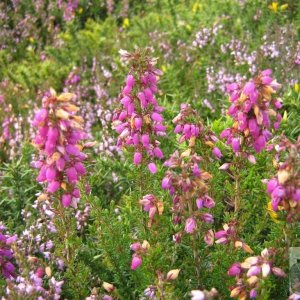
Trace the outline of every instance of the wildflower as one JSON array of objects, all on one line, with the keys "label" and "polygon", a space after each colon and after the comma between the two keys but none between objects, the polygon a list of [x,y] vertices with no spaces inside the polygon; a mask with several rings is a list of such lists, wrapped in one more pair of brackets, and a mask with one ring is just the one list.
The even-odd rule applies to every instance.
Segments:
[{"label": "wildflower", "polygon": [[244,262],[240,263],[234,263],[228,271],[228,275],[236,277],[236,285],[231,288],[231,298],[242,297],[247,297],[247,293],[249,297],[251,299],[256,298],[258,294],[259,286],[260,281],[272,274],[279,277],[285,277],[286,275],[282,269],[273,266],[273,262],[275,255],[275,251],[272,249],[264,249],[259,256],[248,257]]},{"label": "wildflower", "polygon": [[197,141],[198,141],[210,150],[215,158],[219,159],[223,156],[219,148],[215,146],[215,145],[218,140],[213,131],[205,127],[199,115],[196,110],[192,109],[192,107],[188,104],[181,104],[180,113],[173,119],[173,123],[176,125],[174,131],[175,134],[180,134],[179,143],[184,143],[182,142],[187,141],[190,148],[194,147]]},{"label": "wildflower", "polygon": [[52,194],[62,191],[61,202],[64,207],[70,206],[74,200],[79,198],[77,185],[79,180],[86,172],[84,165],[81,163],[87,157],[82,151],[81,141],[87,137],[82,127],[83,121],[81,117],[77,115],[78,108],[72,102],[74,95],[69,93],[65,93],[57,96],[54,90],[50,90],[50,93],[43,98],[43,107],[36,113],[33,124],[38,130],[34,140],[34,144],[40,150],[40,159],[33,164],[40,170],[37,178],[38,182],[47,184],[46,192]]},{"label": "wildflower", "polygon": [[160,216],[162,214],[164,207],[163,202],[158,199],[153,195],[151,194],[147,194],[149,195],[145,195],[139,202],[144,208],[144,212],[145,211],[149,212],[149,218],[148,227],[151,227],[155,216],[157,212]]},{"label": "wildflower", "polygon": [[147,164],[149,171],[153,174],[157,172],[157,168],[153,159],[163,159],[163,153],[159,146],[160,144],[157,138],[165,135],[166,128],[163,124],[164,117],[162,116],[163,108],[158,105],[155,95],[158,91],[157,84],[157,77],[163,73],[154,67],[156,61],[150,58],[147,53],[138,52],[131,54],[123,50],[120,52],[123,58],[131,64],[131,69],[126,79],[125,85],[120,96],[121,109],[117,109],[113,117],[113,122],[114,128],[119,135],[117,143],[118,146],[129,147],[134,149],[133,163],[136,165]]},{"label": "wildflower", "polygon": [[15,273],[15,267],[11,261],[12,260],[14,255],[11,245],[12,244],[17,241],[17,237],[16,235],[12,236],[9,235],[4,232],[6,230],[5,226],[1,223],[0,224],[0,269],[2,273],[3,276],[8,279],[12,279],[16,276]]},{"label": "wildflower", "polygon": [[130,248],[134,253],[132,257],[131,265],[131,269],[134,270],[136,270],[142,263],[142,256],[144,256],[147,252],[150,247],[150,245],[145,239],[142,244],[140,243],[135,243],[130,246]]},{"label": "wildflower", "polygon": [[260,152],[266,148],[266,143],[272,136],[270,130],[272,126],[277,131],[282,118],[280,114],[276,112],[281,106],[281,100],[272,96],[277,91],[280,86],[271,76],[273,71],[269,70],[263,70],[258,76],[242,85],[234,83],[227,86],[227,91],[230,95],[230,100],[232,104],[228,110],[228,114],[233,118],[234,122],[233,126],[224,130],[221,134],[221,138],[225,138],[227,140],[227,144],[231,146],[236,155],[244,154],[251,162],[255,162],[248,152],[248,150],[253,147],[256,152]]},{"label": "wildflower", "polygon": [[278,212],[282,216],[284,215],[288,222],[294,222],[300,220],[300,199],[299,172],[299,160],[300,138],[298,138],[297,142],[293,144],[285,138],[280,143],[284,149],[288,150],[287,157],[285,161],[278,166],[278,171],[275,177],[267,181],[267,192],[271,197],[271,208],[273,212],[277,213],[276,218],[278,218]]}]

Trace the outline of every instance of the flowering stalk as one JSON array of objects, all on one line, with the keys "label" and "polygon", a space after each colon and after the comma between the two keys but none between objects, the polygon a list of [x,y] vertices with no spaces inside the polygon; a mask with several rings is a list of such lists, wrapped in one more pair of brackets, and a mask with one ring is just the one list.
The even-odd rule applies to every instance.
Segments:
[{"label": "flowering stalk", "polygon": [[33,161],[33,166],[40,169],[37,181],[46,185],[45,193],[40,196],[47,200],[48,195],[60,195],[60,201],[63,207],[67,207],[71,205],[75,208],[80,198],[80,192],[78,186],[78,180],[87,173],[82,162],[88,157],[82,152],[83,148],[81,141],[87,136],[82,128],[83,119],[75,113],[80,109],[72,103],[74,96],[73,94],[65,93],[57,96],[55,90],[50,90],[49,94],[43,98],[43,108],[36,113],[33,124],[38,130],[34,142],[35,146],[40,150],[40,157],[38,161]]},{"label": "flowering stalk", "polygon": [[[179,225],[184,222],[185,223],[184,230],[187,233],[192,235],[193,250],[197,275],[198,279],[200,276],[200,267],[197,241],[199,233],[207,230],[207,224],[213,223],[213,217],[208,211],[215,206],[214,200],[207,194],[208,190],[207,182],[212,176],[207,172],[200,170],[199,164],[202,158],[185,150],[180,156],[178,150],[163,164],[170,169],[168,169],[162,182],[162,188],[168,190],[173,199],[173,204],[171,210],[173,214],[173,220],[174,224]],[[208,230],[204,237],[204,241],[209,245],[213,245],[213,234],[211,230]],[[180,231],[173,236],[175,242],[180,242],[183,231]]]},{"label": "flowering stalk", "polygon": [[156,60],[152,58],[148,55],[148,51],[138,51],[131,54],[121,49],[122,58],[132,66],[126,80],[126,83],[120,95],[121,108],[116,110],[113,118],[114,122],[114,127],[119,136],[117,143],[118,146],[129,147],[134,149],[133,162],[136,165],[147,164],[148,168],[151,173],[157,173],[157,168],[153,160],[163,158],[163,153],[159,146],[160,142],[156,139],[160,136],[164,136],[166,128],[163,124],[163,117],[161,114],[164,108],[159,106],[155,98],[158,91],[157,84],[157,76],[162,75],[162,72],[154,67]]},{"label": "flowering stalk", "polygon": [[230,288],[232,298],[246,299],[248,297],[251,299],[255,299],[258,295],[258,291],[261,284],[269,275],[273,274],[280,277],[284,277],[287,275],[279,268],[273,266],[273,263],[275,255],[275,251],[272,249],[264,249],[261,253],[261,255],[247,258],[244,262],[240,263],[235,263],[230,267],[228,271],[228,275],[231,276],[236,277],[236,285]]},{"label": "flowering stalk", "polygon": [[280,151],[286,150],[288,151],[288,155],[285,161],[278,164],[278,170],[276,175],[271,179],[267,181],[267,192],[271,197],[271,206],[272,210],[278,214],[280,213],[286,220],[289,223],[296,222],[300,220],[300,183],[299,178],[300,154],[300,137],[295,144],[291,143],[288,139],[284,138],[278,146],[283,149]]},{"label": "flowering stalk", "polygon": [[278,130],[282,117],[275,111],[281,108],[281,99],[273,97],[280,86],[271,76],[272,70],[264,70],[260,74],[244,84],[239,84],[235,83],[227,85],[227,91],[230,95],[230,100],[232,103],[228,110],[228,114],[232,117],[234,122],[232,126],[224,130],[220,136],[226,140],[227,144],[231,146],[236,157],[233,163],[235,170],[234,174],[235,186],[235,197],[233,206],[236,213],[239,211],[241,194],[240,187],[240,169],[243,168],[245,159],[248,159],[251,163],[255,163],[255,157],[250,153],[253,148],[257,153],[266,148],[266,143],[272,136],[270,129]]},{"label": "flowering stalk", "polygon": [[[86,172],[83,162],[88,156],[81,151],[89,144],[82,145],[82,140],[88,137],[83,129],[83,118],[77,115],[79,108],[73,103],[74,95],[69,93],[64,93],[57,97],[55,90],[51,89],[50,92],[43,97],[42,102],[43,107],[36,113],[33,124],[38,130],[34,140],[35,146],[39,149],[40,153],[39,160],[33,162],[32,165],[40,170],[37,178],[38,182],[45,184],[45,188],[43,193],[39,195],[38,200],[43,201],[50,199],[53,206],[55,218],[55,225],[58,230],[58,234],[60,241],[65,241],[73,234],[71,231],[69,216],[65,212],[65,208],[71,206],[76,209],[80,198],[79,181]],[[74,253],[71,248],[69,243],[65,242],[66,248],[66,261],[70,262]]]},{"label": "flowering stalk", "polygon": [[187,140],[189,148],[195,147],[198,142],[201,149],[201,152],[205,159],[204,162],[207,163],[210,159],[211,153],[214,158],[219,160],[223,156],[219,148],[215,145],[218,140],[216,136],[213,131],[206,127],[204,125],[197,111],[192,108],[189,104],[181,104],[180,112],[173,120],[173,122],[176,126],[173,132],[180,135],[178,142],[182,143]]}]

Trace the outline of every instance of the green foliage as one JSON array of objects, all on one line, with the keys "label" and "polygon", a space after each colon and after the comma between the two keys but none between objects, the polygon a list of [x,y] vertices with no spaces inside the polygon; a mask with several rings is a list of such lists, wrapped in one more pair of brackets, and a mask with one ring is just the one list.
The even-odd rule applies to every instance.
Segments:
[{"label": "green foliage", "polygon": [[32,146],[24,144],[23,149],[23,153],[21,157],[9,163],[6,163],[1,166],[1,178],[0,193],[1,197],[0,202],[1,208],[0,215],[0,219],[4,221],[9,227],[19,229],[19,225],[24,225],[22,221],[21,212],[24,208],[31,205],[35,199],[35,195],[40,189],[35,180],[36,175],[34,170],[28,167],[31,160]]}]

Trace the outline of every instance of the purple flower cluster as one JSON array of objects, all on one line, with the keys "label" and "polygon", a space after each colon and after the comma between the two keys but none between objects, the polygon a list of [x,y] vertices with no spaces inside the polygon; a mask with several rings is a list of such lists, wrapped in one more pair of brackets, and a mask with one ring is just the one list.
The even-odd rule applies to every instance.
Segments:
[{"label": "purple flower cluster", "polygon": [[216,70],[213,66],[209,66],[211,67],[206,68],[206,73],[207,87],[208,85],[207,92],[210,93],[217,91],[222,92],[222,93],[226,92],[226,86],[234,82],[241,82],[243,78],[242,77],[238,72],[234,75],[226,70],[223,66],[218,70]]},{"label": "purple flower cluster", "polygon": [[231,298],[242,298],[246,299],[248,297],[251,299],[255,299],[258,295],[259,285],[260,281],[272,274],[280,277],[284,277],[287,275],[279,268],[273,266],[273,262],[275,254],[274,249],[264,249],[259,256],[255,256],[247,258],[244,262],[240,263],[235,263],[230,267],[228,271],[228,275],[231,276],[236,277],[236,285],[231,288]]},{"label": "purple flower cluster", "polygon": [[36,113],[33,123],[33,125],[39,129],[34,140],[35,145],[39,148],[41,157],[38,161],[33,162],[33,166],[40,169],[39,174],[37,178],[38,182],[47,184],[46,192],[52,194],[56,192],[61,192],[61,202],[64,207],[72,206],[76,207],[80,197],[80,192],[77,183],[81,176],[85,175],[86,171],[82,162],[87,156],[82,152],[83,146],[79,143],[87,137],[82,127],[83,119],[75,113],[80,109],[72,103],[73,94],[65,93],[57,97],[55,92],[52,89],[48,95],[43,98],[43,108]]},{"label": "purple flower cluster", "polygon": [[58,8],[63,10],[63,17],[66,22],[70,21],[74,18],[76,9],[78,8],[79,1],[77,0],[67,0],[66,3],[61,0],[57,0],[57,4]]},{"label": "purple flower cluster", "polygon": [[[234,83],[227,86],[227,90],[230,95],[230,100],[232,103],[228,110],[228,114],[233,118],[234,123],[231,127],[224,130],[221,134],[221,138],[225,138],[227,140],[227,144],[231,146],[236,155],[239,155],[243,152],[253,147],[256,152],[261,152],[266,146],[267,141],[273,136],[270,130],[272,127],[276,130],[278,129],[282,118],[280,114],[275,111],[281,108],[281,100],[273,97],[273,95],[276,92],[280,85],[271,77],[273,71],[269,70],[265,70],[256,77],[242,85]],[[275,118],[275,122],[271,121]]]},{"label": "purple flower cluster", "polygon": [[193,109],[189,104],[181,104],[180,112],[173,120],[173,122],[176,126],[173,133],[180,134],[179,143],[183,143],[185,141],[189,141],[189,147],[193,147],[198,139],[199,137],[203,143],[208,146],[212,149],[212,153],[215,158],[219,159],[223,156],[219,148],[214,145],[218,140],[213,131],[205,127],[197,111]]},{"label": "purple flower cluster", "polygon": [[[21,144],[24,139],[24,118],[20,115],[16,115],[13,110],[12,105],[8,103],[3,95],[0,95],[0,112],[2,109],[3,115],[1,118],[1,122],[2,127],[0,131],[0,145],[2,152],[6,153],[6,158],[10,159],[10,160],[16,157],[16,155],[20,154],[21,148]],[[3,82],[0,84],[0,88],[5,89],[7,83]]]},{"label": "purple flower cluster", "polygon": [[[172,211],[174,215],[172,220],[176,224],[180,224],[184,218],[185,224],[185,232],[191,234],[197,229],[197,220],[206,223],[213,223],[213,216],[205,210],[215,207],[215,201],[207,194],[208,190],[207,181],[212,177],[209,173],[201,170],[199,164],[202,160],[202,158],[195,154],[189,155],[190,150],[184,152],[180,155],[178,151],[172,154],[171,157],[163,164],[168,168],[162,181],[162,188],[168,190],[173,199]],[[180,240],[180,234],[175,236],[176,241]]]},{"label": "purple flower cluster", "polygon": [[135,150],[133,162],[136,166],[146,162],[151,173],[157,173],[157,168],[153,161],[154,158],[163,159],[163,153],[159,146],[160,142],[156,138],[159,136],[164,136],[166,128],[163,124],[163,118],[162,114],[163,108],[159,106],[154,96],[158,92],[157,85],[157,77],[163,73],[154,67],[155,61],[146,55],[145,56],[137,52],[132,54],[122,52],[127,61],[131,62],[132,66],[129,75],[127,76],[126,83],[121,93],[120,100],[122,108],[116,110],[113,118],[114,122],[114,128],[119,135],[117,143],[118,146],[132,146]]},{"label": "purple flower cluster", "polygon": [[257,68],[256,65],[257,53],[258,52],[254,51],[250,53],[249,52],[246,46],[241,41],[234,38],[230,41],[231,42],[221,45],[221,51],[224,53],[229,53],[234,59],[234,64],[237,66],[243,65],[247,64],[249,67],[249,71],[252,75],[253,74],[255,73]]},{"label": "purple flower cluster", "polygon": [[300,151],[300,138],[298,138],[297,142],[294,144],[290,142],[286,139],[282,141],[281,146],[288,150],[288,157],[284,162],[279,164],[279,168],[276,176],[271,179],[267,182],[267,191],[271,198],[271,207],[275,212],[280,211],[284,211],[286,214],[286,220],[289,222],[296,221],[300,221],[300,194],[299,171],[300,159],[299,155]]},{"label": "purple flower cluster", "polygon": [[214,25],[210,28],[203,28],[197,32],[195,36],[195,40],[192,43],[195,48],[199,48],[201,49],[208,45],[212,45],[215,43],[215,39],[217,35],[219,30],[222,29],[223,26],[219,24],[220,25]]},{"label": "purple flower cluster", "polygon": [[6,230],[5,226],[1,223],[0,224],[0,268],[3,276],[8,279],[12,279],[16,276],[15,273],[15,267],[13,263],[12,262],[14,254],[12,248],[11,249],[11,244],[15,243],[17,239],[16,235],[10,236],[12,235],[5,234],[5,230]]}]

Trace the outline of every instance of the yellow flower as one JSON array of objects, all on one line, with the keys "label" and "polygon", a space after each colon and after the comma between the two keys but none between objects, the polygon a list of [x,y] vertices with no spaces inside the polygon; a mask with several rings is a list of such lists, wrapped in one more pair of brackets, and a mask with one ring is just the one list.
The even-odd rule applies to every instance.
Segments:
[{"label": "yellow flower", "polygon": [[295,82],[294,87],[295,92],[299,93],[300,87],[299,89],[299,85],[300,84],[296,83]]},{"label": "yellow flower", "polygon": [[268,8],[276,13],[278,10],[278,2],[272,2],[271,5],[268,6]]},{"label": "yellow flower", "polygon": [[272,206],[271,202],[272,201],[268,202],[267,209],[270,216],[275,223],[279,223],[278,218],[278,214],[275,212],[274,211],[272,208]]},{"label": "yellow flower", "polygon": [[193,4],[192,8],[192,12],[195,13],[201,9],[201,4],[197,1]]},{"label": "yellow flower", "polygon": [[129,27],[130,23],[128,18],[124,18],[122,27],[125,28]]},{"label": "yellow flower", "polygon": [[83,8],[81,6],[78,10],[78,14],[81,14],[83,12]]},{"label": "yellow flower", "polygon": [[35,39],[32,37],[30,37],[29,40],[30,43],[34,43]]},{"label": "yellow flower", "polygon": [[286,4],[288,3],[284,4],[280,6],[280,10],[282,10],[282,11],[287,9],[288,8],[288,4]]}]

